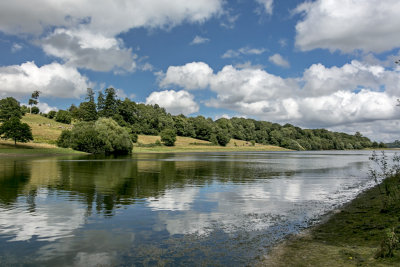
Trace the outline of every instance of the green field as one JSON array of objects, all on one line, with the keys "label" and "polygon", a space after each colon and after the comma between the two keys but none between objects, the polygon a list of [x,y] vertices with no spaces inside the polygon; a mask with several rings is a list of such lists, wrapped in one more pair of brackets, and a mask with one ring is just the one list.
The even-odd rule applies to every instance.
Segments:
[{"label": "green field", "polygon": [[[57,139],[63,130],[68,129],[72,129],[73,125],[63,124],[36,114],[27,114],[22,118],[22,122],[27,123],[32,129],[34,141],[26,144],[19,143],[15,147],[11,141],[0,141],[0,155],[23,154],[31,155],[36,153],[41,154],[54,154],[79,153],[70,149],[63,149],[55,146]],[[155,145],[156,140],[160,140],[160,136],[154,136],[138,135],[138,142],[134,144],[133,151],[135,153],[147,152],[152,153],[181,152],[203,152],[226,151],[290,151],[287,149],[276,146],[257,144],[253,145],[249,142],[232,139],[229,144],[225,147],[214,145],[207,141],[186,137],[182,137],[178,136],[175,146],[171,147]]]}]

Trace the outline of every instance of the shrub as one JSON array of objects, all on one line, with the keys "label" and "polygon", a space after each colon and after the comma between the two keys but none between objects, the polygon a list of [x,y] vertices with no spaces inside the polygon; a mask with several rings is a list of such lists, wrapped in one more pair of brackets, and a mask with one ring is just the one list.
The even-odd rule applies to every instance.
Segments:
[{"label": "shrub", "polygon": [[164,129],[160,134],[161,138],[161,142],[165,144],[163,145],[170,146],[174,146],[176,139],[176,134],[174,130],[172,129]]},{"label": "shrub", "polygon": [[34,114],[39,114],[40,111],[38,107],[35,106],[31,108],[31,113]]},{"label": "shrub", "polygon": [[55,119],[57,122],[69,124],[71,123],[72,116],[71,116],[70,112],[63,110],[59,110],[56,115]]},{"label": "shrub", "polygon": [[231,138],[227,130],[219,129],[216,134],[217,143],[222,146],[226,146],[229,142]]},{"label": "shrub", "polygon": [[95,128],[94,122],[82,122],[77,124],[76,124],[72,130],[71,135],[71,140],[70,147],[76,150],[96,154],[100,154],[105,153],[105,144],[99,136],[98,132]]},{"label": "shrub", "polygon": [[65,148],[71,147],[71,136],[72,132],[69,130],[63,130],[61,134],[57,140],[56,142],[57,146]]},{"label": "shrub", "polygon": [[94,122],[81,122],[75,125],[72,131],[63,131],[58,140],[57,141],[57,145],[63,147],[70,147],[76,150],[82,151],[95,154],[126,154],[131,153],[133,147],[129,133],[125,129],[120,126],[113,120],[109,118],[101,118]]},{"label": "shrub", "polygon": [[133,145],[132,144],[131,137],[127,131],[111,118],[99,118],[95,124],[95,129],[98,133],[100,138],[104,143],[104,149],[106,154],[127,154],[131,153]]},{"label": "shrub", "polygon": [[47,115],[48,118],[51,119],[55,118],[57,114],[57,112],[52,110],[53,111],[49,111]]}]

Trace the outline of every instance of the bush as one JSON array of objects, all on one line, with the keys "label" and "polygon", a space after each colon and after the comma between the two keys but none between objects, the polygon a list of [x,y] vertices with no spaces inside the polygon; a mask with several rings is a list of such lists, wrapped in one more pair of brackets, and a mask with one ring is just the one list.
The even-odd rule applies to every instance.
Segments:
[{"label": "bush", "polygon": [[104,148],[106,154],[127,154],[131,153],[133,147],[130,134],[127,131],[111,118],[101,118],[96,121],[95,126],[95,130],[99,133],[99,137],[105,144]]},{"label": "bush", "polygon": [[176,134],[174,130],[170,129],[164,129],[160,134],[161,138],[161,142],[165,144],[163,145],[170,146],[174,146],[176,139]]},{"label": "bush", "polygon": [[56,142],[57,146],[65,148],[71,147],[71,136],[72,132],[69,130],[63,130],[61,134],[57,140]]},{"label": "bush", "polygon": [[52,110],[53,111],[49,111],[47,115],[48,118],[51,119],[55,118],[57,114],[57,112]]},{"label": "bush", "polygon": [[31,108],[31,113],[34,114],[39,114],[40,111],[38,107],[35,106]]},{"label": "bush", "polygon": [[95,128],[94,122],[82,122],[75,125],[71,132],[70,147],[75,150],[96,154],[101,154],[106,153],[105,148],[105,143],[99,136],[99,132]]},{"label": "bush", "polygon": [[227,130],[225,130],[219,129],[216,134],[217,143],[222,146],[226,146],[229,142],[231,138],[230,135]]},{"label": "bush", "polygon": [[63,147],[70,147],[76,150],[82,151],[95,154],[127,154],[131,153],[133,147],[129,133],[124,128],[120,126],[113,120],[109,118],[101,118],[94,122],[81,122],[75,125],[72,131],[63,131],[58,140],[57,141],[57,145]]},{"label": "bush", "polygon": [[56,115],[55,119],[56,121],[61,123],[70,124],[71,122],[72,117],[70,113],[70,112],[63,110],[59,110]]}]

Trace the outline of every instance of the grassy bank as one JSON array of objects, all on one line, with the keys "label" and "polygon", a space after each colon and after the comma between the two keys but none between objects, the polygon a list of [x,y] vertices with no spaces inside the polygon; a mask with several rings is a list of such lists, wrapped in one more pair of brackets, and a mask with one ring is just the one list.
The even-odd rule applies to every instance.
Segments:
[{"label": "grassy bank", "polygon": [[[273,250],[265,261],[261,263],[261,266],[400,266],[400,251],[399,247],[394,253],[394,256],[390,258],[374,258],[384,238],[392,228],[397,235],[400,233],[400,199],[399,188],[400,174],[396,177],[391,177],[387,179],[380,185],[368,190],[360,195],[354,200],[336,212],[325,222],[312,228],[297,236],[295,236],[279,245]],[[390,206],[383,209],[384,205],[382,199],[386,193],[385,188],[390,188],[396,193],[392,195]]]},{"label": "grassy bank", "polygon": [[[31,127],[34,141],[27,144],[18,143],[17,146],[11,145],[13,142],[0,141],[0,156],[10,155],[52,154],[79,153],[70,149],[59,148],[55,146],[57,139],[63,130],[72,128],[74,126],[57,122],[55,120],[46,118],[42,116],[34,114],[27,114],[22,118],[22,122],[26,123]],[[257,144],[252,144],[246,141],[232,139],[229,144],[225,147],[214,145],[207,141],[186,137],[182,137],[178,136],[175,146],[171,147],[154,145],[156,140],[160,140],[160,136],[153,136],[139,135],[138,142],[134,144],[133,153],[161,153],[184,152],[199,152],[232,151],[290,151],[277,146]]]},{"label": "grassy bank", "polygon": [[54,155],[77,154],[86,154],[86,153],[64,148],[60,148],[54,145],[50,144],[27,143],[25,144],[19,143],[15,146],[13,141],[9,141],[1,140],[0,143],[0,157],[23,156],[29,156],[50,155]]},{"label": "grassy bank", "polygon": [[160,136],[154,136],[138,135],[138,142],[134,144],[133,153],[139,153],[143,152],[152,153],[183,152],[197,152],[240,151],[290,151],[287,149],[276,146],[269,145],[255,144],[254,145],[249,142],[233,139],[224,147],[212,144],[211,142],[192,138],[188,137],[177,137],[177,141],[175,142],[175,146],[171,147],[163,146],[157,146],[153,144],[158,140],[160,140]]}]

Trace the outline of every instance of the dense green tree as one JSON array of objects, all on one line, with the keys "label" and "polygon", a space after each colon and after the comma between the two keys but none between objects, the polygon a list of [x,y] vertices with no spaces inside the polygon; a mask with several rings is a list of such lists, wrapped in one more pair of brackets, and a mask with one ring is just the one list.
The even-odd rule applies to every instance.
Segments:
[{"label": "dense green tree", "polygon": [[37,105],[38,104],[38,100],[40,93],[40,91],[36,90],[32,93],[30,100],[29,98],[29,100],[28,104],[30,105],[30,113],[32,113],[32,107],[33,105]]},{"label": "dense green tree", "polygon": [[0,127],[0,136],[5,139],[10,139],[14,140],[16,146],[17,141],[20,142],[29,142],[27,141],[33,140],[31,129],[28,124],[24,123],[21,123],[20,119],[17,117],[12,117],[12,118],[2,123]]},{"label": "dense green tree", "polygon": [[70,113],[71,112],[69,112],[65,110],[59,110],[57,113],[56,117],[55,118],[56,121],[59,122],[67,124],[70,124],[72,119],[72,117]]},{"label": "dense green tree", "polygon": [[48,118],[50,119],[54,119],[57,114],[57,111],[51,110],[53,111],[49,111],[47,115]]},{"label": "dense green tree", "polygon": [[97,115],[96,104],[94,98],[95,94],[91,88],[87,88],[87,91],[86,102],[82,102],[79,106],[78,116],[77,116],[80,120],[87,121],[93,121],[97,120],[98,114]]},{"label": "dense green tree", "polygon": [[[117,115],[118,108],[118,104],[116,92],[114,88],[108,88],[105,90],[105,94],[104,105],[101,111],[99,111],[100,116],[103,117],[113,117],[116,113]],[[97,100],[100,101],[100,100],[101,99]]]},{"label": "dense green tree", "polygon": [[24,115],[29,112],[29,108],[27,106],[23,105],[22,104],[21,109],[22,115]]},{"label": "dense green tree", "polygon": [[228,130],[219,128],[216,131],[215,136],[218,144],[222,146],[226,146],[229,142],[231,138],[230,134],[229,134]]},{"label": "dense green tree", "polygon": [[63,130],[56,142],[57,146],[65,148],[71,147],[71,139],[72,131],[70,130]]},{"label": "dense green tree", "polygon": [[31,114],[39,114],[40,113],[40,109],[37,107],[35,106],[31,108]]},{"label": "dense green tree", "polygon": [[170,146],[174,146],[176,139],[176,132],[172,129],[164,129],[160,134],[161,138],[161,142],[165,144],[163,145]]},{"label": "dense green tree", "polygon": [[0,102],[0,122],[3,122],[15,117],[19,119],[22,118],[22,113],[21,108],[19,102],[15,99],[11,97],[6,97],[8,98],[1,99]]},{"label": "dense green tree", "polygon": [[106,154],[127,154],[131,153],[133,147],[131,137],[126,129],[122,127],[116,122],[110,118],[99,118],[95,124],[95,128],[98,133],[99,137],[104,143],[104,150]]},{"label": "dense green tree", "polygon": [[118,125],[115,121],[110,118],[101,118],[94,122],[93,121],[87,122],[78,122],[71,131],[63,131],[58,140],[57,139],[57,144],[62,147],[70,147],[76,150],[82,151],[95,154],[129,154],[132,150],[132,145],[131,138],[126,129]]},{"label": "dense green tree", "polygon": [[[73,126],[70,136],[70,143],[68,146],[75,150],[96,154],[100,154],[105,153],[105,142],[99,137],[99,133],[95,128],[95,122],[80,122]],[[57,143],[62,143],[63,141],[66,145],[68,141],[68,134],[64,133],[64,139],[59,139]]]}]

